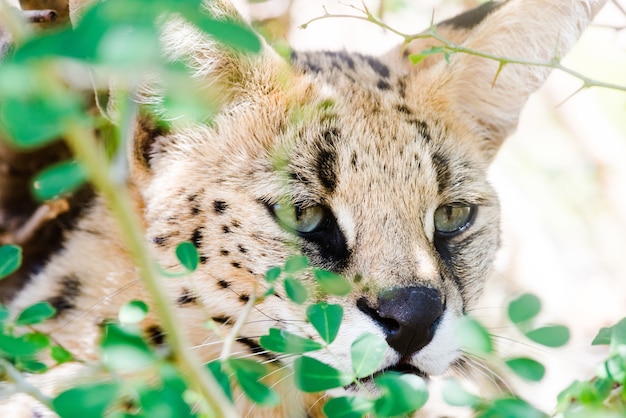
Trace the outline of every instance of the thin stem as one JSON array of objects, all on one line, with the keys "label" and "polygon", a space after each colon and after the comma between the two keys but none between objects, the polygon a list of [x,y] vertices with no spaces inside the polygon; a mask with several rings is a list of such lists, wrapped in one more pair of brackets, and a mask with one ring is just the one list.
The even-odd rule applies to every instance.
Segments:
[{"label": "thin stem", "polygon": [[118,187],[109,179],[107,163],[102,149],[97,146],[97,142],[91,130],[79,124],[72,124],[68,130],[66,139],[73,151],[88,171],[92,182],[108,202],[110,209],[119,224],[123,236],[134,261],[141,271],[144,285],[152,301],[168,340],[175,361],[184,373],[191,387],[200,392],[218,418],[224,417],[235,418],[237,414],[220,387],[211,376],[209,376],[192,350],[170,304],[169,298],[164,290],[157,268],[145,246],[143,236],[139,227],[141,223],[136,214],[126,189]]},{"label": "thin stem", "polygon": [[586,76],[576,71],[564,66],[555,58],[548,61],[540,61],[511,58],[493,55],[461,46],[450,41],[438,34],[434,25],[428,31],[418,34],[407,34],[397,30],[383,22],[367,10],[362,10],[352,7],[363,13],[363,16],[344,14],[331,14],[325,11],[324,15],[316,17],[302,24],[300,28],[306,28],[309,24],[323,19],[334,18],[348,18],[370,22],[386,30],[403,38],[405,46],[415,39],[434,39],[440,42],[446,53],[463,53],[495,61],[499,63],[501,68],[505,65],[512,64],[545,67],[556,69],[566,73],[578,79],[583,83],[582,88],[598,87],[611,89],[626,92],[626,86],[599,81]]},{"label": "thin stem", "polygon": [[227,361],[232,351],[232,347],[238,336],[243,326],[246,322],[250,313],[254,306],[256,301],[256,297],[255,292],[252,292],[244,308],[243,312],[239,315],[237,320],[234,325],[228,337],[224,340],[222,349],[220,357],[220,361],[223,363]]},{"label": "thin stem", "polygon": [[3,369],[5,375],[9,381],[13,383],[17,386],[17,390],[30,396],[37,400],[49,408],[53,410],[52,399],[46,396],[37,388],[26,381],[20,372],[8,361],[6,359],[0,358],[0,373]]}]

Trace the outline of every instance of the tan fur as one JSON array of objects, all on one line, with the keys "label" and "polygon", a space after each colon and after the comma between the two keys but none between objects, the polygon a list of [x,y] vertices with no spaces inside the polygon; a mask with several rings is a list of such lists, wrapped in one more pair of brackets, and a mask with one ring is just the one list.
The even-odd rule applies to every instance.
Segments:
[{"label": "tan fur", "polygon": [[[475,301],[488,274],[498,242],[498,199],[486,179],[486,169],[504,138],[514,129],[525,99],[548,77],[548,68],[507,64],[497,76],[497,63],[465,54],[453,55],[449,64],[440,57],[412,67],[397,48],[374,63],[362,56],[335,58],[327,54],[298,54],[293,69],[268,47],[258,56],[239,56],[202,35],[181,20],[168,22],[162,40],[171,59],[184,59],[194,70],[199,87],[216,96],[221,106],[211,125],[176,126],[172,132],[153,134],[148,123],[138,123],[137,143],[131,152],[131,187],[136,193],[136,208],[145,225],[146,243],[162,267],[178,269],[173,249],[180,241],[195,240],[204,263],[188,278],[167,281],[174,302],[187,292],[195,302],[181,305],[177,313],[203,362],[220,356],[219,336],[205,329],[205,321],[218,317],[238,318],[247,295],[263,293],[268,286],[262,275],[302,248],[316,265],[337,271],[355,283],[355,291],[345,299],[330,297],[326,300],[344,305],[344,325],[333,347],[334,359],[322,352],[314,356],[338,367],[348,368],[350,344],[363,331],[384,335],[377,323],[356,307],[360,298],[374,304],[381,290],[418,285],[440,290],[447,308],[433,341],[406,360],[428,374],[443,374],[460,355],[452,324]],[[132,299],[147,299],[137,272],[105,204],[99,200],[90,207],[75,229],[67,232],[64,248],[11,303],[14,313],[37,300],[48,300],[63,291],[63,279],[77,277],[81,285],[72,307],[41,327],[83,360],[95,360],[100,322],[115,317],[120,306]],[[566,53],[603,1],[565,0],[509,0],[471,30],[442,26],[442,33],[469,48],[506,57],[543,60]],[[342,268],[320,255],[321,251],[280,227],[262,202],[271,205],[286,199],[305,205],[323,204],[332,210],[351,253]],[[314,335],[301,307],[273,296],[258,303],[240,334],[255,341],[272,326],[305,335]],[[454,256],[447,261],[435,244],[433,215],[438,206],[461,202],[480,206],[472,226],[446,244]],[[74,383],[74,373],[85,373],[71,364],[43,379],[50,395]],[[327,146],[332,155],[334,187],[325,186],[316,160]],[[240,412],[256,416],[290,416],[289,411],[267,411],[249,406],[242,397],[237,405]],[[390,348],[382,365],[389,368],[400,361],[400,355]],[[0,404],[0,416],[20,404],[16,397]],[[157,102],[154,87],[146,88],[140,101]],[[232,14],[230,7],[214,2],[213,12]],[[79,16],[83,2],[70,2],[73,18]],[[417,41],[408,48],[415,53],[429,45]],[[248,355],[246,345],[237,345],[235,354]],[[146,329],[157,321],[150,316],[143,325]],[[142,150],[150,150],[149,162],[141,158]],[[17,416],[29,416],[30,405]],[[293,397],[293,389],[286,389],[285,397]],[[219,325],[227,333],[232,324]]]}]

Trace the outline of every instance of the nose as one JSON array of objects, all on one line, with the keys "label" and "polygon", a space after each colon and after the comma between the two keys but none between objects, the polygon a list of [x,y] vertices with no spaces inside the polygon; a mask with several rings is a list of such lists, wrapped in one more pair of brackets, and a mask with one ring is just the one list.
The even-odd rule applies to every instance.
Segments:
[{"label": "nose", "polygon": [[357,307],[373,319],[382,329],[386,335],[387,343],[401,355],[406,358],[420,350],[432,340],[445,308],[439,290],[423,286],[414,286],[410,287],[394,288],[382,291],[377,298],[378,308],[371,307],[366,299],[362,298],[357,301]]}]

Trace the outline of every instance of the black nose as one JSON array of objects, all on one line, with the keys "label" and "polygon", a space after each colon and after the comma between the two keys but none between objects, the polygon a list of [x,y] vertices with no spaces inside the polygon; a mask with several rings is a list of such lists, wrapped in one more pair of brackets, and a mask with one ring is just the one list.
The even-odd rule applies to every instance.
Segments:
[{"label": "black nose", "polygon": [[357,307],[372,318],[381,326],[387,337],[387,343],[404,357],[408,357],[415,353],[428,344],[432,339],[444,310],[440,292],[438,290],[422,286],[395,288],[383,291],[378,296],[378,305],[377,309],[370,306],[366,299],[362,298],[357,301]]}]

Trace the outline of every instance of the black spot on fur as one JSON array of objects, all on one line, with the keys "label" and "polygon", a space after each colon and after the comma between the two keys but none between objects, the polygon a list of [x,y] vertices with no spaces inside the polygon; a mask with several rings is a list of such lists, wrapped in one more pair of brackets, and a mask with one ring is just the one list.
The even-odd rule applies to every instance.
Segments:
[{"label": "black spot on fur", "polygon": [[227,316],[215,316],[211,318],[214,321],[218,323],[225,324],[230,324],[234,323],[234,321],[231,317]]},{"label": "black spot on fur", "polygon": [[214,212],[217,214],[224,214],[228,207],[228,205],[225,201],[219,200],[215,200],[213,203]]},{"label": "black spot on fur", "polygon": [[381,90],[388,90],[391,88],[390,84],[386,81],[382,79],[379,79],[377,83],[377,87]]},{"label": "black spot on fur", "polygon": [[227,225],[223,225],[222,230],[224,234],[232,233],[231,232],[231,230],[229,226]]},{"label": "black spot on fur", "polygon": [[471,29],[479,24],[491,13],[501,6],[505,2],[496,2],[492,1],[475,8],[450,19],[442,22],[438,25],[448,25],[458,29]]},{"label": "black spot on fur", "polygon": [[191,237],[191,242],[193,243],[196,248],[200,248],[202,245],[203,236],[202,227],[197,227],[194,231]]},{"label": "black spot on fur", "polygon": [[229,282],[225,280],[219,280],[218,283],[218,285],[222,288],[226,289],[230,287],[230,282]]},{"label": "black spot on fur", "polygon": [[405,98],[406,96],[406,79],[405,77],[401,77],[397,80],[398,84],[398,93],[400,97]]},{"label": "black spot on fur", "polygon": [[410,122],[416,126],[421,137],[422,138],[427,142],[431,142],[432,138],[430,132],[430,130],[426,122],[425,122],[421,120],[411,120]]},{"label": "black spot on fur", "polygon": [[188,202],[194,202],[197,197],[197,195],[196,194],[192,194],[187,197]]},{"label": "black spot on fur", "polygon": [[345,51],[325,51],[325,54],[333,59],[333,64],[337,64],[337,66],[341,67],[341,63],[347,65],[349,69],[353,70],[355,66],[353,58]]},{"label": "black spot on fur", "polygon": [[157,325],[149,325],[145,330],[148,337],[153,344],[157,346],[162,346],[165,342],[165,335],[161,327]]},{"label": "black spot on fur", "polygon": [[197,297],[193,295],[193,294],[189,289],[185,288],[183,288],[183,290],[181,294],[177,300],[177,305],[182,306],[190,304],[196,304],[197,302]]},{"label": "black spot on fur", "polygon": [[358,160],[357,153],[354,151],[353,150],[351,157],[351,166],[356,169],[357,167]]},{"label": "black spot on fur", "polygon": [[239,252],[243,253],[247,253],[248,251],[243,245],[239,244],[238,247]]},{"label": "black spot on fur", "polygon": [[402,113],[407,115],[411,115],[413,114],[412,110],[405,105],[403,104],[401,104],[396,106],[396,110]]},{"label": "black spot on fur", "polygon": [[449,187],[451,178],[450,168],[450,164],[448,159],[444,155],[437,153],[432,154],[432,160],[433,168],[435,169],[438,186],[439,193],[441,193]]},{"label": "black spot on fur", "polygon": [[248,338],[244,337],[239,337],[236,341],[245,345],[249,348],[252,353],[263,357],[272,362],[277,362],[278,360],[274,355],[270,353],[265,350],[259,345],[252,340]]},{"label": "black spot on fur", "polygon": [[153,237],[151,242],[159,246],[163,246],[165,245],[167,241],[167,237]]},{"label": "black spot on fur", "polygon": [[328,193],[332,193],[335,189],[337,184],[335,169],[336,161],[336,154],[334,150],[335,142],[339,136],[339,131],[336,129],[330,129],[323,134],[324,142],[321,146],[315,160],[319,180]]},{"label": "black spot on fur", "polygon": [[201,208],[198,206],[197,205],[193,205],[191,208],[191,212],[192,216],[196,216],[197,215],[201,212]]},{"label": "black spot on fur", "polygon": [[206,264],[207,260],[208,262],[208,257],[204,255],[201,255],[199,258],[200,263],[202,264]]},{"label": "black spot on fur", "polygon": [[231,224],[234,228],[239,228],[241,225],[241,223],[237,220],[233,220]]},{"label": "black spot on fur", "polygon": [[240,296],[239,294],[239,300],[242,302],[246,303],[248,302],[250,298],[249,295],[245,294],[241,294]]},{"label": "black spot on fur", "polygon": [[221,255],[223,256],[227,256],[231,253],[229,251],[225,249],[221,249],[220,252]]},{"label": "black spot on fur", "polygon": [[240,267],[241,269],[241,264],[238,262],[231,262],[231,265],[234,267],[239,269]]},{"label": "black spot on fur", "polygon": [[59,283],[59,287],[57,296],[52,297],[47,300],[50,305],[56,309],[55,317],[62,315],[65,311],[70,310],[75,308],[75,300],[80,296],[82,292],[81,288],[82,284],[78,278],[74,275],[67,275],[62,277]]},{"label": "black spot on fur", "polygon": [[381,76],[385,78],[389,77],[390,73],[389,68],[385,65],[379,60],[373,57],[368,56],[364,56],[365,61],[369,64],[372,69]]}]

